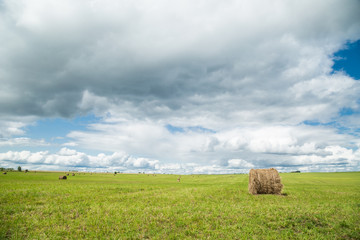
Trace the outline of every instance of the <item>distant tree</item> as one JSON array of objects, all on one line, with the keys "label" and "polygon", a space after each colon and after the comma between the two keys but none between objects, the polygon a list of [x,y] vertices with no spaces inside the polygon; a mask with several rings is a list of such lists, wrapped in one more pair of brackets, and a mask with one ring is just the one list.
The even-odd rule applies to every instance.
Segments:
[{"label": "distant tree", "polygon": [[21,166],[18,166],[18,171],[21,172],[22,171]]}]

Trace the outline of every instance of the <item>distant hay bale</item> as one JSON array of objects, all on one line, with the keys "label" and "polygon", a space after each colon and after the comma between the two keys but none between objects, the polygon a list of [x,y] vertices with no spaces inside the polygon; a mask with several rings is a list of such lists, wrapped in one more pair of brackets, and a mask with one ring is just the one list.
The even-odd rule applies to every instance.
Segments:
[{"label": "distant hay bale", "polygon": [[65,176],[59,176],[59,180],[66,180],[68,178]]},{"label": "distant hay bale", "polygon": [[281,194],[281,193],[283,186],[281,183],[281,180],[279,174],[277,170],[273,168],[269,168],[271,169],[251,169],[249,173],[249,182],[248,189],[250,194]]},{"label": "distant hay bale", "polygon": [[4,172],[3,172],[4,175],[8,173]]},{"label": "distant hay bale", "polygon": [[72,173],[72,176],[75,176],[75,173]]}]

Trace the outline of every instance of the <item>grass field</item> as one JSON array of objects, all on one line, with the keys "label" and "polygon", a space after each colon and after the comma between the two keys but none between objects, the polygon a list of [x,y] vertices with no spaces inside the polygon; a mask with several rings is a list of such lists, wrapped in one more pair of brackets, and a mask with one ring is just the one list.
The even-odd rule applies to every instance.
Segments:
[{"label": "grass field", "polygon": [[178,175],[116,174],[90,174],[71,176],[66,180],[58,180],[59,173],[36,173],[10,172],[6,175],[0,175],[0,239],[360,239],[360,172],[344,173],[281,173],[284,195],[249,195],[247,191],[248,175],[186,175],[181,177],[181,183],[177,182]]}]

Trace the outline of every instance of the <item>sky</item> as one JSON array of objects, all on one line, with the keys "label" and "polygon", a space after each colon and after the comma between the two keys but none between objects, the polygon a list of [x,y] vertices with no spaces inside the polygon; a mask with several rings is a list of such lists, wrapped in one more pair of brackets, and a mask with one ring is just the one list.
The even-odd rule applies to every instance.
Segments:
[{"label": "sky", "polygon": [[281,172],[296,171],[311,172],[360,171],[360,0],[321,0],[313,1],[261,0],[225,1],[105,0],[0,0],[0,166],[33,170],[50,170],[105,171],[190,174],[211,174],[246,173],[252,168],[276,168]]}]

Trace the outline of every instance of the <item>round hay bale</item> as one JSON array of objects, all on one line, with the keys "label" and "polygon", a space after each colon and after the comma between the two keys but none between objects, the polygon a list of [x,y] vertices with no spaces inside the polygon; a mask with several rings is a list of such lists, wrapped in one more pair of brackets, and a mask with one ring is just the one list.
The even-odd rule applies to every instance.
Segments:
[{"label": "round hay bale", "polygon": [[283,187],[279,174],[277,170],[273,168],[269,168],[271,169],[251,169],[249,173],[249,182],[248,189],[250,194],[281,194],[282,189]]},{"label": "round hay bale", "polygon": [[8,173],[4,172],[2,173],[5,175]]},{"label": "round hay bale", "polygon": [[65,176],[59,176],[59,180],[66,180],[68,178]]}]

